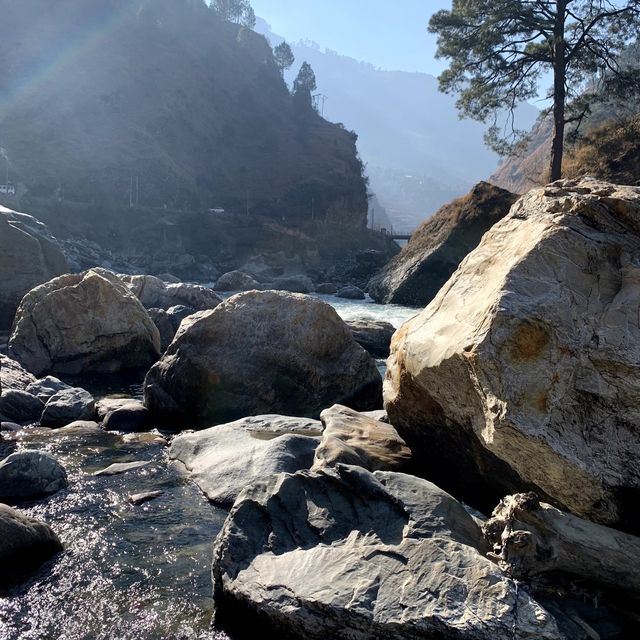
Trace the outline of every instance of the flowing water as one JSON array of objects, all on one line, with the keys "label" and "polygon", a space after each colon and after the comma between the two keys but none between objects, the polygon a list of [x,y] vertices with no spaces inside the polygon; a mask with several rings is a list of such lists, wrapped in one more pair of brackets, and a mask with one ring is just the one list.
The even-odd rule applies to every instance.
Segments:
[{"label": "flowing water", "polygon": [[[187,478],[179,465],[166,459],[166,447],[149,436],[132,437],[93,431],[80,431],[73,435],[32,428],[8,435],[0,445],[0,460],[14,450],[37,448],[51,452],[66,467],[69,477],[69,487],[48,499],[21,506],[21,510],[52,525],[66,549],[26,582],[0,594],[0,640],[227,640],[226,634],[213,628],[210,569],[212,544],[226,517],[226,511],[213,507]],[[385,320],[397,326],[416,313],[416,309],[376,305],[368,301],[348,301],[321,295],[345,320],[360,319]],[[121,393],[138,396],[141,388],[139,378],[114,377],[97,381],[84,379],[84,385],[96,394]],[[149,461],[148,466],[116,476],[92,476],[94,471],[110,466],[113,462]],[[128,501],[131,494],[161,490],[163,495],[138,507]]]}]

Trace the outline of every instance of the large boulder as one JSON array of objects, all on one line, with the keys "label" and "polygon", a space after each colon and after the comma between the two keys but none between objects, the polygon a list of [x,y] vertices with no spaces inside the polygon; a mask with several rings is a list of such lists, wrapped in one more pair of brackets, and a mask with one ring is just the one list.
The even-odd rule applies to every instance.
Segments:
[{"label": "large boulder", "polygon": [[272,413],[317,417],[323,409],[337,402],[362,410],[378,408],[381,380],[374,360],[356,343],[347,327],[330,305],[303,295],[270,291],[263,292],[253,291],[234,296],[212,311],[199,312],[183,321],[174,340],[160,361],[152,367],[145,380],[145,403],[158,419],[169,425],[185,427],[224,423],[250,415]]},{"label": "large boulder", "polygon": [[389,357],[391,339],[396,330],[393,325],[385,321],[369,320],[362,320],[357,320],[347,321],[347,325],[352,332],[356,341],[372,355],[378,358],[385,358]]},{"label": "large boulder", "polygon": [[61,390],[50,397],[44,407],[40,421],[43,426],[52,427],[62,427],[79,420],[92,420],[96,415],[95,401],[92,395],[87,391],[81,388],[75,387],[70,387]]},{"label": "large boulder", "polygon": [[407,464],[411,457],[411,452],[392,425],[377,420],[364,414],[340,405],[336,405],[322,412],[321,419],[324,428],[320,444],[316,450],[314,460],[314,469],[335,466],[340,463],[360,466],[371,471],[386,470],[398,470]]},{"label": "large boulder", "polygon": [[52,529],[47,525],[24,515],[10,507],[0,504],[0,586],[4,586],[6,582],[26,574],[63,549],[59,539]]},{"label": "large boulder", "polygon": [[13,211],[0,205],[0,329],[7,329],[11,326],[15,312],[23,296],[33,288],[68,271],[67,262],[55,239],[49,233],[46,226],[31,216]]},{"label": "large boulder", "polygon": [[18,310],[9,343],[9,354],[36,375],[52,372],[67,374],[102,373],[147,367],[157,359],[160,353],[160,338],[157,328],[140,302],[113,273],[100,269],[92,269],[84,273],[62,276],[34,289],[25,296]]},{"label": "large boulder", "polygon": [[43,451],[27,450],[11,454],[0,462],[0,501],[13,500],[20,500],[53,494],[68,486],[67,475],[61,464],[51,455]]},{"label": "large boulder", "polygon": [[185,283],[166,283],[157,277],[149,275],[127,275],[119,274],[119,278],[138,298],[146,308],[158,308],[166,310],[173,306],[182,305],[199,310],[213,309],[223,300],[210,288],[200,285]]},{"label": "large boulder", "polygon": [[20,424],[28,424],[38,422],[44,408],[44,403],[40,399],[28,392],[14,389],[3,390],[0,396],[0,420],[8,421]]},{"label": "large boulder", "polygon": [[8,389],[14,389],[23,391],[28,390],[29,386],[37,382],[35,376],[24,369],[19,363],[5,355],[0,354],[0,391],[5,391]]},{"label": "large boulder", "polygon": [[637,499],[640,489],[640,332],[637,315],[640,302],[640,188],[621,187],[586,179],[579,182],[563,181],[530,192],[514,206],[509,216],[491,229],[431,304],[395,333],[385,386],[385,405],[391,421],[411,447],[425,475],[453,493],[484,509],[508,493],[534,489],[550,503],[597,522],[638,530]]},{"label": "large boulder", "polygon": [[224,274],[218,279],[215,285],[215,289],[222,292],[235,291],[246,291],[260,288],[260,283],[253,277],[241,271],[232,271]]},{"label": "large boulder", "polygon": [[478,245],[484,233],[507,214],[518,196],[482,181],[473,188],[469,194],[444,206],[416,230],[407,245],[377,274],[370,280],[368,290],[371,297],[377,302],[419,306],[424,306],[432,300],[443,285],[455,271],[464,257]]},{"label": "large boulder", "polygon": [[449,638],[458,640],[565,639],[552,616],[484,555],[487,550],[479,527],[461,504],[431,483],[411,476],[389,472],[371,473],[357,467],[340,466],[335,469],[273,476],[245,490],[238,498],[215,544],[213,572],[216,607],[220,622],[240,624],[273,632],[275,637],[318,639],[339,638],[406,640]]},{"label": "large boulder", "polygon": [[267,477],[282,472],[293,472],[311,467],[322,428],[321,423],[314,420],[272,415],[266,415],[247,418],[194,433],[180,435],[174,438],[169,451],[169,457],[180,461],[185,465],[193,480],[211,501],[222,506],[231,506],[242,490]]}]

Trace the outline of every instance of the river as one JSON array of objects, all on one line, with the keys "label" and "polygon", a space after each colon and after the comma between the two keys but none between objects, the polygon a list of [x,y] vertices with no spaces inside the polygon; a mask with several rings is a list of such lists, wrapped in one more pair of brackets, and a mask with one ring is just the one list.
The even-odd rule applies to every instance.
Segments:
[{"label": "river", "polygon": [[[226,517],[226,511],[212,506],[186,477],[180,465],[168,460],[163,444],[104,432],[82,432],[72,435],[32,427],[10,435],[0,445],[0,460],[14,450],[37,448],[53,453],[67,469],[70,487],[46,500],[23,505],[21,510],[50,524],[62,539],[65,550],[24,583],[0,595],[0,640],[223,640],[229,638],[222,631],[213,629],[210,569],[212,544]],[[343,319],[387,320],[397,327],[417,311],[406,307],[376,305],[369,301],[349,301],[328,296],[318,296],[333,306]],[[117,476],[92,476],[93,472],[116,462],[138,461],[150,461],[149,466]],[[120,382],[111,378],[101,386],[102,394],[124,391],[134,396],[140,394],[140,379],[123,378]],[[163,496],[139,506],[131,505],[129,495],[152,490],[163,490]],[[85,385],[96,394],[96,382],[87,380]]]}]

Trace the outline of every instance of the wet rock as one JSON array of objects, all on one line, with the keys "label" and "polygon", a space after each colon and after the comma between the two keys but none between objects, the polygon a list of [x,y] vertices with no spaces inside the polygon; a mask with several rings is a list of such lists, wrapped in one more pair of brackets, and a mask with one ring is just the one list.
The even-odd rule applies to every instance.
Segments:
[{"label": "wet rock", "polygon": [[182,462],[190,473],[192,479],[212,502],[222,506],[230,506],[244,488],[270,475],[281,472],[292,472],[311,467],[319,440],[317,436],[322,429],[319,421],[281,416],[267,415],[248,418],[195,433],[181,434],[173,439],[169,452],[169,457]]},{"label": "wet rock", "polygon": [[379,358],[385,358],[389,356],[391,339],[395,331],[394,326],[387,322],[371,320],[354,320],[346,323],[352,332],[356,341],[372,355]]},{"label": "wet rock", "polygon": [[104,432],[100,427],[100,425],[96,422],[88,420],[77,420],[65,426],[55,430],[55,434],[60,436],[63,435],[72,435],[79,436],[77,435],[92,436],[103,436]]},{"label": "wet rock", "polygon": [[159,490],[157,491],[152,491],[129,495],[129,502],[135,506],[138,506],[162,496],[164,492]]},{"label": "wet rock", "polygon": [[151,429],[153,425],[153,421],[150,413],[146,407],[140,402],[136,401],[132,401],[127,404],[121,406],[114,410],[109,412],[104,419],[103,426],[106,431],[113,431],[136,432],[145,431]]},{"label": "wet rock", "polygon": [[67,262],[58,244],[48,231],[46,226],[31,216],[13,211],[0,205],[0,330],[11,326],[17,308],[24,295],[33,288],[68,271]]},{"label": "wet rock", "polygon": [[133,461],[135,462],[115,463],[101,470],[94,472],[92,476],[111,476],[125,473],[143,468],[151,464],[149,461]]},{"label": "wet rock", "polygon": [[9,354],[37,375],[53,372],[71,374],[116,372],[121,370],[148,367],[160,354],[160,340],[158,331],[143,306],[113,273],[100,269],[93,269],[84,273],[62,276],[32,290],[25,297],[19,307],[9,344]]},{"label": "wet rock", "polygon": [[11,454],[0,462],[0,500],[22,500],[42,496],[50,495],[68,486],[66,471],[62,465],[51,455],[43,451],[27,450]]},{"label": "wet rock", "polygon": [[96,417],[99,422],[103,422],[108,413],[136,401],[135,399],[129,396],[109,396],[102,398],[96,402]]},{"label": "wet rock", "polygon": [[37,380],[29,385],[26,389],[27,392],[39,398],[42,402],[46,403],[55,393],[72,387],[53,376],[46,376],[45,378]]},{"label": "wet rock", "polygon": [[62,545],[58,537],[49,526],[25,515],[10,507],[0,504],[0,585],[4,585],[8,581],[24,575],[36,568],[55,554],[62,550]]},{"label": "wet rock", "polygon": [[243,491],[234,505],[215,545],[213,573],[217,610],[221,623],[231,622],[311,640],[342,638],[401,640],[426,638],[455,638],[461,640],[532,639],[565,640],[552,615],[484,556],[486,549],[479,527],[461,504],[429,482],[402,474],[379,471],[374,474],[357,467],[339,466],[335,469],[272,476]]},{"label": "wet rock", "polygon": [[92,420],[95,416],[95,401],[92,395],[84,389],[73,387],[55,393],[47,402],[42,413],[41,422],[42,426],[57,427],[65,426],[77,420]]},{"label": "wet rock", "polygon": [[506,216],[518,196],[482,181],[473,188],[469,194],[444,206],[433,216],[427,220],[415,231],[407,245],[369,281],[368,292],[376,302],[421,306],[428,304],[455,271],[466,255],[477,247],[484,233]]},{"label": "wet rock", "polygon": [[347,286],[342,288],[337,291],[336,296],[340,298],[355,300],[362,300],[366,298],[366,294],[359,287],[355,286]]},{"label": "wet rock", "polygon": [[195,427],[227,422],[244,416],[271,413],[317,417],[321,410],[337,402],[363,410],[378,408],[380,379],[375,362],[354,340],[349,330],[332,307],[316,299],[295,294],[268,291],[244,293],[234,296],[212,311],[198,313],[184,320],[173,342],[161,360],[150,370],[145,381],[145,404],[157,419],[169,425],[181,424]]},{"label": "wet rock", "polygon": [[622,187],[586,179],[577,182],[563,181],[530,192],[515,205],[508,216],[492,228],[425,311],[404,325],[395,335],[385,383],[386,407],[392,423],[410,446],[424,473],[481,510],[489,510],[503,495],[534,489],[543,499],[583,517],[630,530],[639,531],[636,497],[640,488],[640,332],[636,312],[640,297],[640,188]]},{"label": "wet rock", "polygon": [[246,291],[260,288],[259,282],[249,275],[240,271],[232,271],[224,274],[218,279],[215,286],[215,290],[224,292],[231,291]]},{"label": "wet rock", "polygon": [[411,451],[392,426],[379,421],[340,405],[336,405],[322,412],[321,418],[324,429],[320,443],[315,453],[313,468],[332,467],[339,463],[360,466],[370,471],[385,470],[398,470],[407,464],[411,457]]},{"label": "wet rock", "polygon": [[21,424],[31,424],[39,421],[41,415],[44,408],[44,403],[35,396],[28,392],[13,389],[9,389],[2,392],[0,399],[0,419]]},{"label": "wet rock", "polygon": [[120,436],[122,442],[128,444],[139,445],[159,445],[164,447],[168,445],[168,440],[157,431],[152,432],[132,433],[126,433]]},{"label": "wet rock", "polygon": [[319,294],[332,295],[336,294],[338,290],[338,286],[332,283],[321,283],[315,287],[315,292]]}]

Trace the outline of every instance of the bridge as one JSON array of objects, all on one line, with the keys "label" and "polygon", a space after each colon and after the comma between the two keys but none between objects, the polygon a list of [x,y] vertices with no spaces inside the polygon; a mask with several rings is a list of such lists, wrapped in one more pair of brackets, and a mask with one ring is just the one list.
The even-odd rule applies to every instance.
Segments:
[{"label": "bridge", "polygon": [[374,230],[381,234],[389,237],[395,241],[399,240],[408,241],[412,236],[412,231],[404,230],[389,229],[382,227]]}]

